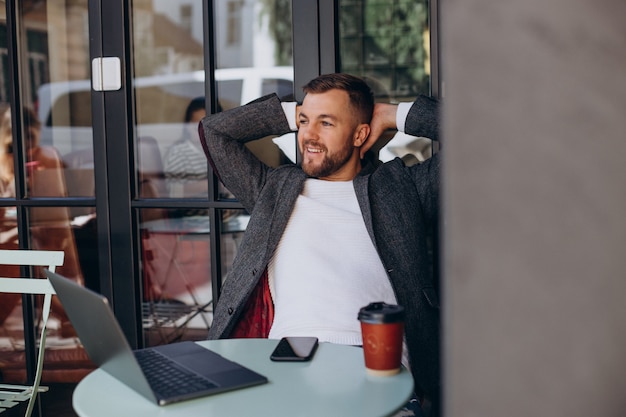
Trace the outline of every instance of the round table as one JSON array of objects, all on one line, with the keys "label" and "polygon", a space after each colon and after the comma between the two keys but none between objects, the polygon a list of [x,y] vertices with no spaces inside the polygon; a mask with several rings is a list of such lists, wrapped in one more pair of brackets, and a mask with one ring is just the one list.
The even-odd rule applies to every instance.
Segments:
[{"label": "round table", "polygon": [[266,376],[269,383],[173,404],[161,407],[149,401],[101,369],[92,372],[77,385],[73,395],[73,406],[78,415],[91,417],[132,416],[136,417],[175,416],[217,416],[222,417],[241,416],[322,416],[326,417],[339,416],[377,417],[389,415],[400,409],[409,399],[413,392],[413,378],[405,368],[399,374],[389,377],[375,377],[367,374],[364,365],[362,348],[321,342],[311,362],[273,362],[268,358],[278,341],[270,339],[225,339],[196,342],[225,357]]}]

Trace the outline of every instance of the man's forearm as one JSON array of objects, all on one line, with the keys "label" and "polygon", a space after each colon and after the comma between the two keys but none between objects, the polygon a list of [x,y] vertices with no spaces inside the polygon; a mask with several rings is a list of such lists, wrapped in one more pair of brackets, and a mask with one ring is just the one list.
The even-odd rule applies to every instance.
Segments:
[{"label": "man's forearm", "polygon": [[273,95],[264,97],[244,106],[206,117],[201,123],[201,142],[205,153],[211,166],[225,186],[235,195],[248,211],[252,209],[264,183],[267,173],[271,168],[262,162],[246,147],[244,143],[269,136],[280,135],[290,131],[289,125],[277,96]]},{"label": "man's forearm", "polygon": [[284,134],[290,132],[290,127],[287,121],[279,100],[276,95],[268,95],[243,106],[205,117],[202,122],[206,140],[209,147],[211,146],[210,137],[219,136],[224,136],[228,139],[240,142],[247,142],[263,138],[269,136],[275,136]]},{"label": "man's forearm", "polygon": [[434,140],[439,140],[439,105],[437,100],[433,98],[425,96],[418,96],[411,107],[408,113],[405,121],[404,132],[413,136],[425,137]]}]

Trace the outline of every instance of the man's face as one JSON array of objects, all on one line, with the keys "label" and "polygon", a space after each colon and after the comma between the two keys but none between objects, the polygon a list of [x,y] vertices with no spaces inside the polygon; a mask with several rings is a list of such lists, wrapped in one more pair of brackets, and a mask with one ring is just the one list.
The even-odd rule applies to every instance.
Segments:
[{"label": "man's face", "polygon": [[358,150],[355,146],[359,146],[365,138],[360,138],[357,127],[360,126],[351,107],[348,94],[341,90],[331,90],[325,93],[315,94],[309,93],[305,97],[302,105],[299,110],[298,119],[299,130],[298,137],[299,148],[302,155],[302,167],[306,174],[312,177],[328,180],[343,181],[352,180],[360,170],[360,162]]}]

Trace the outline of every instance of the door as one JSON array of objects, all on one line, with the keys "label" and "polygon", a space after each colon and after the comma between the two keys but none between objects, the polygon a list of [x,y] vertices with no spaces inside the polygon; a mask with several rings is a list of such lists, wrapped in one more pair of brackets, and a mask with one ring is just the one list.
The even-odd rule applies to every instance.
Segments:
[{"label": "door", "polygon": [[[116,156],[107,160],[110,213],[112,292],[116,313],[123,323],[126,334],[137,346],[160,344],[187,339],[205,339],[212,320],[212,308],[224,277],[236,255],[249,215],[211,172],[199,142],[198,123],[207,114],[229,109],[270,93],[286,96],[293,94],[294,75],[291,42],[291,5],[290,1],[188,0],[145,0],[125,3],[114,16],[125,16],[120,27],[127,28],[124,42],[103,51],[103,56],[129,57],[122,61],[124,84],[119,102],[109,106],[106,96],[117,92],[105,92],[106,136],[107,155]],[[287,162],[295,153],[295,136],[278,139],[269,138],[250,145],[250,150],[274,167]],[[128,186],[119,192],[112,185],[119,182]],[[128,165],[118,163],[121,155]],[[113,241],[119,234],[120,243]]]},{"label": "door", "polygon": [[[90,17],[93,13],[87,0],[60,1],[56,0],[44,1],[25,0],[0,2],[0,249],[15,249],[62,250],[65,254],[64,264],[56,271],[83,285],[98,286],[100,262],[97,219],[100,213],[96,197],[98,193],[95,181],[97,166],[94,156],[97,140],[92,123],[92,97],[90,93]],[[20,383],[33,377],[35,331],[39,321],[38,300],[27,296],[22,299],[3,295],[0,301],[0,379],[12,383]],[[47,345],[49,351],[55,350],[54,355],[46,356],[43,381],[75,382],[93,369],[79,343],[60,303],[54,297]],[[0,265],[0,275],[10,277],[30,275],[39,278],[43,276],[43,270]],[[50,395],[59,395],[53,388]]]}]

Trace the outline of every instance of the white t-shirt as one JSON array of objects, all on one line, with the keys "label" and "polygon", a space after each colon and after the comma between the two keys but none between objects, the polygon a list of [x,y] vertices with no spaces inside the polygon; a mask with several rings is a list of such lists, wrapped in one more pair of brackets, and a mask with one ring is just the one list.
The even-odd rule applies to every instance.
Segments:
[{"label": "white t-shirt", "polygon": [[320,340],[339,344],[362,345],[360,323],[357,318],[359,309],[371,302],[382,301],[392,304],[397,303],[388,277],[365,226],[357,200],[352,181],[341,182],[307,179],[302,193],[298,198],[288,224],[275,253],[268,267],[269,285],[275,308],[274,320],[269,335],[270,339],[286,336],[317,336]]}]

